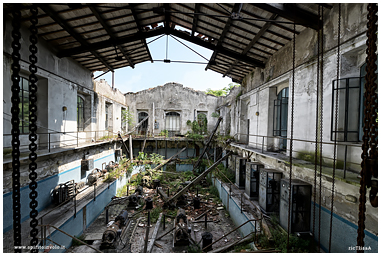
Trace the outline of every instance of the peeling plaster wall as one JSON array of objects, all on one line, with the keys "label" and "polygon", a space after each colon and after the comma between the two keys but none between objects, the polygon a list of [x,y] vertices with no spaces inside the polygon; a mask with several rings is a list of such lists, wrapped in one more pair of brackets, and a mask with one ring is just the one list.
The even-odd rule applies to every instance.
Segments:
[{"label": "peeling plaster wall", "polygon": [[[46,42],[40,38],[38,42],[37,65],[38,86],[37,95],[38,100],[37,107],[37,121],[39,137],[39,148],[47,148],[48,132],[76,132],[68,135],[56,134],[51,136],[51,141],[57,141],[54,145],[64,145],[59,141],[73,139],[73,134],[76,138],[77,124],[77,93],[79,92],[89,96],[89,108],[88,115],[85,119],[91,119],[95,113],[92,108],[93,90],[91,72],[69,58],[59,58],[55,57],[55,50],[48,46]],[[11,130],[10,116],[11,106],[11,76],[12,72],[11,68],[12,60],[10,56],[12,52],[11,44],[12,42],[11,31],[12,27],[9,20],[4,20],[3,57],[3,109],[4,113],[3,134],[10,134]],[[20,71],[20,76],[28,79],[30,73],[29,70],[29,31],[25,28],[21,28]],[[29,144],[28,135],[20,135],[21,146]],[[10,136],[4,136],[3,147],[10,147]],[[22,147],[21,150],[28,151],[27,147]],[[79,136],[85,138],[87,134],[82,134]],[[87,125],[92,126],[91,120]],[[64,106],[68,109],[63,111]]]},{"label": "peeling plaster wall", "polygon": [[126,103],[129,107],[129,110],[134,117],[135,124],[138,124],[138,113],[141,111],[147,112],[152,118],[154,111],[154,119],[150,118],[148,119],[149,125],[148,131],[152,134],[153,122],[155,119],[158,124],[159,128],[154,130],[155,135],[166,129],[165,122],[165,114],[168,112],[176,112],[180,114],[180,133],[184,135],[190,128],[186,123],[188,119],[192,121],[197,119],[197,111],[207,112],[208,126],[208,130],[210,131],[214,128],[217,118],[212,117],[212,113],[216,111],[218,97],[211,95],[207,95],[203,92],[184,87],[180,84],[174,83],[167,83],[167,84],[138,92],[136,93],[125,93]]}]

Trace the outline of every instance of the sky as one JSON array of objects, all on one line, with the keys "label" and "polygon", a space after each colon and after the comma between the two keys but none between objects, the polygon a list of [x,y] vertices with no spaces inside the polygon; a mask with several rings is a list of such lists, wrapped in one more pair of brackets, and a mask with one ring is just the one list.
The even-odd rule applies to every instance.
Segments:
[{"label": "sky", "polygon": [[[223,88],[227,86],[233,81],[228,77],[223,78],[221,74],[211,70],[204,71],[208,61],[174,39],[170,36],[165,35],[155,41],[152,41],[160,36],[146,39],[153,60],[161,60],[166,59],[166,54],[171,61],[184,61],[201,62],[206,64],[163,63],[158,61],[153,63],[147,61],[142,63],[136,64],[134,69],[128,67],[117,69],[114,74],[115,83],[115,87],[119,89],[122,93],[132,92],[136,92],[161,85],[171,82],[181,83],[184,87],[189,87],[201,91],[205,91],[209,88],[214,90]],[[213,53],[213,51],[194,44],[182,39],[175,38],[183,43],[209,60]],[[111,85],[112,83],[112,73],[109,72],[95,80],[104,79]],[[94,77],[100,76],[103,72],[95,72]],[[166,51],[167,37],[168,39],[168,52]]]}]

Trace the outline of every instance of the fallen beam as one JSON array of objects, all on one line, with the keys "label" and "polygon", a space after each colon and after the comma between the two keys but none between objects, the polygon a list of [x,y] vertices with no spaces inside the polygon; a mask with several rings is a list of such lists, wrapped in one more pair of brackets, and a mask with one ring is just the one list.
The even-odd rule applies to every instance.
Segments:
[{"label": "fallen beam", "polygon": [[147,250],[148,253],[151,253],[152,250],[157,236],[160,224],[161,223],[162,213],[160,213],[159,217],[156,223],[155,228],[153,232],[152,237],[149,243]]},{"label": "fallen beam", "polygon": [[202,153],[199,157],[193,168],[193,173],[195,173],[195,169],[197,168],[201,161],[201,160],[205,153],[215,133],[216,132],[219,125],[222,120],[222,117],[219,117],[215,126],[206,144]]},{"label": "fallen beam", "polygon": [[250,234],[243,238],[237,241],[234,241],[216,249],[208,252],[209,253],[220,253],[230,249],[231,248],[235,246],[243,243],[248,242],[252,240],[252,233],[250,233]]},{"label": "fallen beam", "polygon": [[138,127],[142,125],[144,121],[145,121],[150,117],[148,116],[146,117],[141,121],[134,127],[132,127],[134,128],[125,134],[125,135],[129,135],[135,131]]},{"label": "fallen beam", "polygon": [[182,152],[186,150],[186,147],[183,148],[183,149],[174,155],[170,158],[164,161],[164,162],[153,169],[151,170],[154,171],[155,171],[159,169],[170,161],[175,157],[182,153]]},{"label": "fallen beam", "polygon": [[185,193],[190,187],[196,184],[202,180],[205,176],[219,164],[233,153],[231,152],[230,152],[221,158],[210,167],[201,174],[186,186],[174,196],[171,198],[166,202],[167,204],[174,200],[178,199],[181,195]]}]

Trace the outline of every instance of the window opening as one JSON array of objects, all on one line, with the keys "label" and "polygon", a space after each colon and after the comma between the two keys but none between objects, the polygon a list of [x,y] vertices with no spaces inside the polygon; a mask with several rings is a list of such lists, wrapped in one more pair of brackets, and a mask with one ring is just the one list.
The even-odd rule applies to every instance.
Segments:
[{"label": "window opening", "polygon": [[29,82],[26,78],[20,77],[20,83],[19,81],[20,87],[20,91],[19,95],[20,99],[19,108],[20,110],[19,115],[20,123],[19,125],[20,133],[29,133]]},{"label": "window opening", "polygon": [[84,131],[84,99],[82,97],[78,96],[77,97],[77,131]]},{"label": "window opening", "polygon": [[[273,136],[279,136],[283,138],[287,138],[287,134],[288,112],[288,104],[289,88],[287,87],[283,89],[282,89],[277,96],[277,99],[274,100],[274,120],[273,118],[274,123]],[[280,141],[279,150],[285,150],[287,146],[287,139],[281,139]]]},{"label": "window opening", "polygon": [[170,137],[174,136],[175,134],[180,132],[180,114],[176,112],[170,112],[166,113],[166,130],[167,130]]}]

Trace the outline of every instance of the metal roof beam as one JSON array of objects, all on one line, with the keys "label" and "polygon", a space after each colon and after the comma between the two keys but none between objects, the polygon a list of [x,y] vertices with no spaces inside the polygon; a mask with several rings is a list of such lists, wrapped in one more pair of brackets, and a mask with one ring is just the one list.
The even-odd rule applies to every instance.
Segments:
[{"label": "metal roof beam", "polygon": [[317,30],[320,28],[318,24],[319,19],[318,15],[304,10],[296,6],[296,4],[286,3],[288,4],[280,4],[272,3],[268,4],[264,3],[255,3],[253,5],[269,12],[277,14],[282,17],[296,23],[297,24]]},{"label": "metal roof beam", "polygon": [[[81,47],[87,48],[89,45],[86,41],[75,32],[70,26],[53,11],[48,5],[44,4],[38,4],[38,7],[41,9],[47,14],[56,22],[62,27],[80,43],[81,43]],[[113,68],[105,61],[102,58],[98,53],[93,50],[87,50],[89,51],[103,63],[106,67],[112,71],[113,71]]]},{"label": "metal roof beam", "polygon": [[[224,39],[232,24],[233,20],[232,16],[226,21],[226,22],[222,33],[218,40],[217,45],[218,46],[222,45],[222,43]],[[207,70],[211,64],[211,63],[215,62],[215,59],[217,55],[218,51],[216,50],[215,50],[212,55],[212,56],[209,61],[209,62],[206,67],[205,70]],[[235,3],[233,8],[232,11],[232,15],[237,13],[239,12],[242,7],[242,4]]]},{"label": "metal roof beam", "polygon": [[[129,5],[131,8],[131,12],[133,16],[135,22],[137,26],[139,31],[142,32],[142,25],[141,25],[138,17],[137,14],[136,10],[134,9],[137,4],[129,3]],[[141,41],[144,45],[149,56],[151,63],[153,63],[153,60],[150,51],[146,42],[145,39],[142,39]]]},{"label": "metal roof beam", "polygon": [[57,56],[61,58],[83,53],[109,47],[116,45],[128,43],[160,35],[166,32],[164,28],[160,28],[160,29],[151,30],[146,32],[139,32],[135,34],[113,40],[112,39],[90,44],[87,46],[82,46],[74,48],[64,50],[60,52],[58,52]]},{"label": "metal roof beam", "polygon": [[[194,15],[193,18],[192,30],[191,34],[193,37],[196,31],[197,26],[199,17],[199,15]],[[200,3],[195,3],[195,7],[194,11],[195,13],[199,13],[200,11]]]},{"label": "metal roof beam", "polygon": [[264,64],[263,62],[244,55],[239,54],[235,52],[225,48],[220,45],[215,45],[211,43],[205,41],[197,37],[193,37],[182,32],[173,29],[169,29],[168,33],[185,40],[203,47],[214,51],[216,50],[222,54],[227,56],[253,65],[257,67],[264,68]]},{"label": "metal roof beam", "polygon": [[[114,33],[98,11],[96,7],[92,5],[89,6],[89,7],[92,12],[97,19],[101,24],[102,26],[107,32],[110,37],[111,38],[115,40],[116,39],[116,35],[115,37]],[[136,67],[125,51],[120,45],[117,45],[118,48],[126,59],[132,68]]]},{"label": "metal roof beam", "polygon": [[[243,55],[246,55],[247,53],[254,45],[266,31],[272,24],[271,22],[266,22],[266,23],[262,28],[256,35],[252,40],[242,52]],[[229,69],[223,74],[223,77],[225,77],[232,69],[238,62],[237,60],[233,63],[235,64],[230,65]],[[278,14],[273,14],[270,18],[270,20],[275,20],[278,16]]]}]

